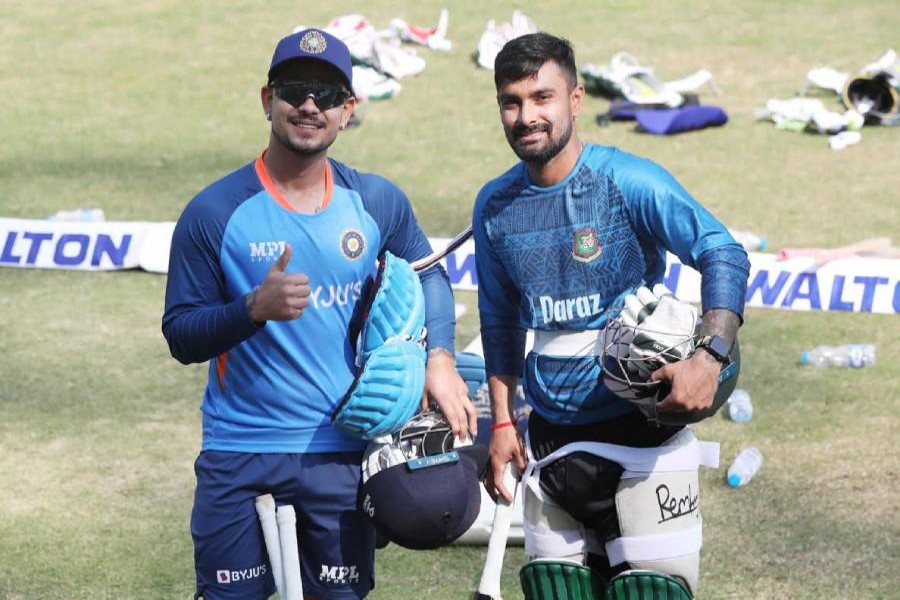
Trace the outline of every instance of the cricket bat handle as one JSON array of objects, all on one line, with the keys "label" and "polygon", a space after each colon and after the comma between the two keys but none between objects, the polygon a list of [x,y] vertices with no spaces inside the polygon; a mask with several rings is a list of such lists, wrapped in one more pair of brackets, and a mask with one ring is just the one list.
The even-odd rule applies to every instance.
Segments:
[{"label": "cricket bat handle", "polygon": [[508,463],[504,471],[503,478],[503,485],[508,490],[512,490],[512,502],[506,503],[502,496],[498,498],[493,521],[484,568],[475,598],[477,600],[501,600],[501,589],[500,584],[503,565],[503,561],[511,523],[513,508],[518,487],[518,480],[514,477],[512,463]]},{"label": "cricket bat handle", "polygon": [[256,497],[255,504],[264,535],[264,539],[279,598],[284,598],[284,580],[282,570],[282,561],[280,540],[276,514],[276,506],[272,494],[265,494]]}]

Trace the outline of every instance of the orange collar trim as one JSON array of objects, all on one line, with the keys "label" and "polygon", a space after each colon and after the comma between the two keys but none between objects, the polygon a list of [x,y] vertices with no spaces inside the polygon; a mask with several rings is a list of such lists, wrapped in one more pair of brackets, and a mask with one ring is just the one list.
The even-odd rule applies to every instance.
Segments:
[{"label": "orange collar trim", "polygon": [[[264,160],[266,150],[263,150],[257,158],[254,165],[255,170],[264,188],[276,201],[282,207],[291,212],[297,212],[293,205],[286,199],[272,179],[266,167]],[[323,210],[329,205],[333,195],[334,187],[331,163],[326,158],[325,179],[325,197],[320,207],[319,212]]]}]

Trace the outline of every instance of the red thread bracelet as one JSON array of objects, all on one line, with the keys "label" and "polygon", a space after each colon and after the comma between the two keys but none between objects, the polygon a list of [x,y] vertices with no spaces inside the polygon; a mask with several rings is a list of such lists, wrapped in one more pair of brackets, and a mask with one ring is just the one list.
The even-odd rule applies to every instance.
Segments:
[{"label": "red thread bracelet", "polygon": [[492,431],[495,431],[499,429],[511,426],[515,426],[515,422],[511,420],[503,422],[494,424],[493,423],[491,427]]}]

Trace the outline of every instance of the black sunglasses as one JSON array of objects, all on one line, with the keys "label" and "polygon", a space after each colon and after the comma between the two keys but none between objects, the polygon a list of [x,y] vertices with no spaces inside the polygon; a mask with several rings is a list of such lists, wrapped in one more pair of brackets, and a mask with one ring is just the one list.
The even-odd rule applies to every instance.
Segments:
[{"label": "black sunglasses", "polygon": [[340,106],[345,103],[350,96],[350,92],[339,85],[312,80],[313,81],[286,81],[274,82],[270,85],[274,90],[277,97],[297,108],[304,104],[307,98],[312,97],[316,106],[322,111]]}]

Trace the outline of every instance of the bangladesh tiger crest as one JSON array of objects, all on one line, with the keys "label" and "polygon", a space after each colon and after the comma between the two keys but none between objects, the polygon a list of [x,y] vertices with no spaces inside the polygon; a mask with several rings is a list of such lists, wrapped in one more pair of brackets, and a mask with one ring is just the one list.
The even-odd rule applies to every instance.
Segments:
[{"label": "bangladesh tiger crest", "polygon": [[591,227],[585,227],[574,232],[573,255],[574,259],[584,262],[588,262],[593,260],[601,254],[602,249],[599,242],[596,230]]}]

